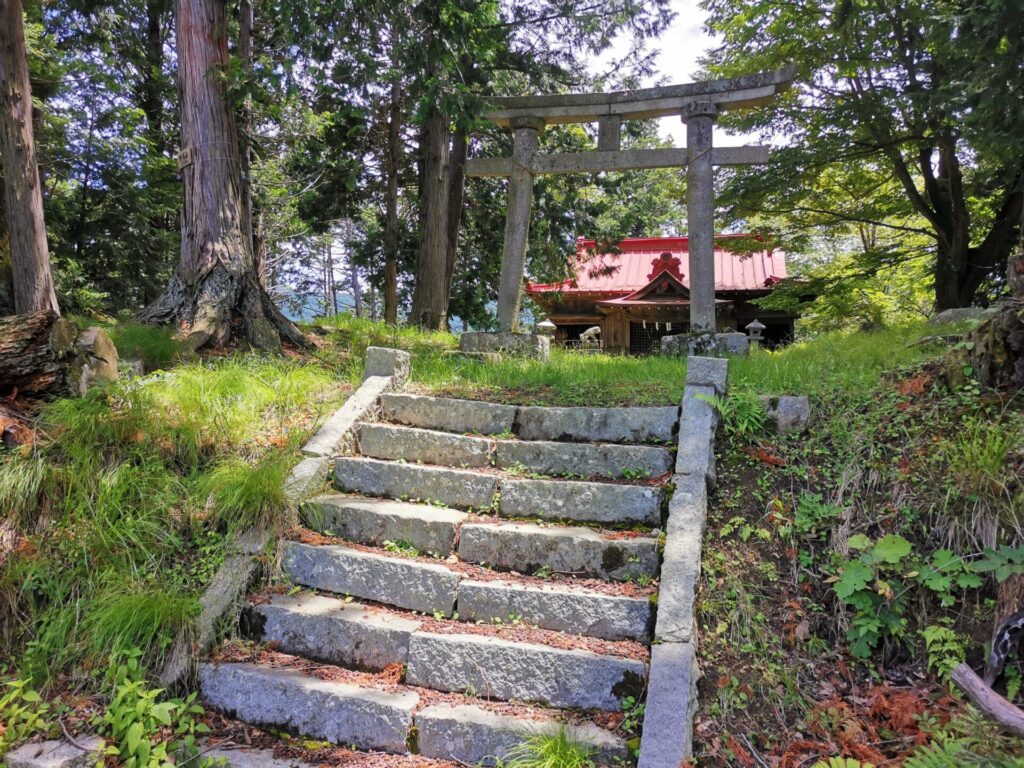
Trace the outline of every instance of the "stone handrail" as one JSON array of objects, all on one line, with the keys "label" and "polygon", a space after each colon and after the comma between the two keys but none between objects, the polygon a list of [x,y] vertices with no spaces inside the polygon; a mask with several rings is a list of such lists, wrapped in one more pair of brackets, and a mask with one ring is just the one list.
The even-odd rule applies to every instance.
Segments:
[{"label": "stone handrail", "polygon": [[716,480],[714,446],[718,415],[705,396],[726,394],[728,361],[724,358],[689,357],[678,439],[677,462],[673,479],[675,490],[670,502],[658,600],[658,612],[651,652],[645,713],[638,768],[678,768],[692,753],[693,722],[697,706],[697,681],[699,677],[694,609],[701,564],[702,538],[707,514],[708,492]]}]

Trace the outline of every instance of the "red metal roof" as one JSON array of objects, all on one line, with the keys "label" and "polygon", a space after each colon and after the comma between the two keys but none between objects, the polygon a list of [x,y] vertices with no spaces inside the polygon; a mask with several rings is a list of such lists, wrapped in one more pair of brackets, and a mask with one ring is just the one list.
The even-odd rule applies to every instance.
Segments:
[{"label": "red metal roof", "polygon": [[[654,261],[667,252],[680,259],[684,286],[688,286],[688,237],[663,237],[658,238],[627,238],[617,244],[622,253],[613,254],[607,253],[587,258],[596,245],[594,240],[579,239],[575,256],[576,278],[561,282],[547,284],[527,282],[527,293],[557,292],[606,296],[626,295],[649,284]],[[750,234],[716,235],[715,261],[716,291],[763,291],[787,275],[784,252],[769,249],[741,257],[716,246],[722,241],[738,238],[749,238]]]}]

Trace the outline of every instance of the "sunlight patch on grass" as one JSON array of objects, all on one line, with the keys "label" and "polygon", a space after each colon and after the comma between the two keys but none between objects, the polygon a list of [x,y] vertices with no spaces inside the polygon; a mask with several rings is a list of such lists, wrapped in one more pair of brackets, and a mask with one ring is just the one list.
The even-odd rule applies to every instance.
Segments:
[{"label": "sunlight patch on grass", "polygon": [[674,405],[680,402],[685,382],[686,361],[682,358],[666,357],[634,357],[581,353],[553,348],[549,362],[507,357],[496,363],[469,360],[449,355],[414,358],[412,376],[415,383],[438,393],[474,399],[486,399],[517,404],[613,406],[624,405]]},{"label": "sunlight patch on grass", "polygon": [[801,394],[823,396],[829,393],[862,392],[874,385],[883,372],[916,364],[936,356],[942,345],[920,345],[915,343],[929,333],[941,333],[941,329],[929,328],[923,324],[913,324],[874,332],[842,333],[826,334],[804,342],[800,342],[775,350],[755,350],[747,357],[733,359],[730,364],[730,387],[749,389],[761,394]]}]

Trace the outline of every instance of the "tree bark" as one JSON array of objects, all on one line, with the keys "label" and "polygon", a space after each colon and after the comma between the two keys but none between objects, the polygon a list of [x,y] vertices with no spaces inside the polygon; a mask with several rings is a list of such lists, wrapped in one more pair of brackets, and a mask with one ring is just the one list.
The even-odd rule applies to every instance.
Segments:
[{"label": "tree bark", "polygon": [[458,253],[458,241],[463,209],[465,186],[465,166],[468,149],[468,136],[465,129],[457,128],[453,136],[450,157],[449,195],[446,228],[446,238],[447,244],[445,270],[445,292],[444,307],[446,318],[448,317],[452,283],[454,276]]},{"label": "tree bark", "polygon": [[435,106],[430,111],[424,124],[422,137],[423,173],[420,192],[422,215],[421,241],[412,304],[412,321],[424,329],[441,330],[446,327],[447,234],[449,186],[449,153],[450,131],[448,118]]},{"label": "tree bark", "polygon": [[[253,227],[253,208],[251,174],[252,157],[251,134],[251,103],[248,96],[239,107],[239,131],[241,172],[242,226],[243,232],[247,237],[256,260],[258,273],[262,271],[259,262],[259,252],[255,245]],[[239,35],[238,54],[246,77],[251,76],[253,64],[253,43],[254,9],[252,0],[240,0],[239,9]]]},{"label": "tree bark", "polygon": [[0,161],[2,165],[8,218],[15,312],[23,313],[45,310],[59,311],[49,263],[40,180],[34,145],[32,103],[27,64],[22,5],[21,0],[0,0]]},{"label": "tree bark", "polygon": [[235,117],[228,102],[225,76],[228,63],[226,0],[176,0],[176,11],[181,110],[182,157],[179,163],[184,183],[181,256],[179,267],[161,297],[140,314],[147,322],[176,324],[191,349],[226,345],[235,335],[243,335],[255,348],[278,349],[282,337],[301,347],[308,343],[297,327],[282,315],[260,283],[251,238],[244,228],[240,149]]},{"label": "tree bark", "polygon": [[66,394],[70,392],[81,394],[94,381],[111,381],[117,378],[117,352],[108,335],[99,328],[91,328],[81,332],[72,324],[50,309],[0,319],[0,358],[5,362],[0,374],[0,395],[6,396],[16,391],[20,394]]},{"label": "tree bark", "polygon": [[[401,85],[396,75],[391,85],[388,118],[388,136],[385,161],[386,183],[386,199],[384,245],[385,271],[384,290],[384,319],[386,323],[396,325],[398,317],[397,280],[398,246],[398,178],[402,149],[401,136],[402,102]],[[396,31],[392,25],[392,64],[397,67],[397,52]]]},{"label": "tree bark", "polygon": [[951,679],[966,695],[983,714],[999,724],[1004,730],[1024,739],[1024,712],[994,691],[965,663],[960,663],[951,674]]}]

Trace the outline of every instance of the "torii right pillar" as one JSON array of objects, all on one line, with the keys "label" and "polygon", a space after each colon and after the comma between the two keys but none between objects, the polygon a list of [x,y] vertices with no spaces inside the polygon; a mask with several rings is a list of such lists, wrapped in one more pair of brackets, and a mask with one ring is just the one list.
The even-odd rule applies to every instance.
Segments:
[{"label": "torii right pillar", "polygon": [[712,101],[694,101],[686,105],[682,118],[686,126],[688,160],[687,171],[687,224],[689,243],[688,257],[690,293],[690,333],[705,338],[694,340],[698,348],[713,346],[716,330],[714,249],[714,172],[712,150],[713,125],[717,115],[717,108]]}]

